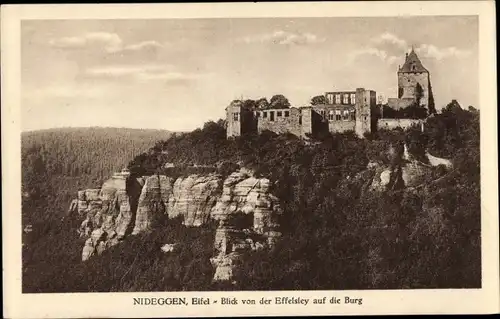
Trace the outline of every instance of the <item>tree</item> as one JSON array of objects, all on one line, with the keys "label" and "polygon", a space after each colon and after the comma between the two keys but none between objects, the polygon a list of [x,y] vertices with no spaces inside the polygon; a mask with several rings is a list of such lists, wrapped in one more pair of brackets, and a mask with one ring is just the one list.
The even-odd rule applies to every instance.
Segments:
[{"label": "tree", "polygon": [[449,102],[443,110],[444,111],[457,112],[462,110],[462,108],[458,102],[457,100],[453,99],[450,103]]},{"label": "tree", "polygon": [[311,105],[316,105],[327,104],[327,101],[325,96],[323,95],[317,95],[319,96],[314,96],[311,100]]},{"label": "tree", "polygon": [[474,114],[479,114],[479,110],[474,107],[475,106],[469,105],[468,107],[468,111]]},{"label": "tree", "polygon": [[400,118],[423,119],[427,117],[427,109],[424,107],[420,106],[417,101],[417,103],[412,104],[405,108],[400,109],[399,112],[399,118]]},{"label": "tree", "polygon": [[270,108],[275,109],[285,108],[289,108],[290,106],[289,100],[283,95],[281,94],[276,94],[278,95],[274,95],[270,100]]},{"label": "tree", "polygon": [[428,136],[423,133],[418,125],[409,128],[406,132],[405,141],[408,148],[408,152],[418,160],[423,162],[427,162],[428,160],[426,156],[426,151],[428,140]]},{"label": "tree", "polygon": [[242,107],[249,110],[254,110],[258,105],[255,100],[247,99],[248,100],[244,100],[242,104]]},{"label": "tree", "polygon": [[397,118],[398,114],[397,110],[393,109],[393,108],[386,104],[384,104],[383,106],[382,104],[381,117],[384,118]]},{"label": "tree", "polygon": [[381,118],[393,118],[398,119],[402,118],[419,119],[423,119],[427,117],[428,113],[426,108],[418,105],[417,103],[413,103],[405,108],[395,109],[392,108],[386,104],[382,106]]},{"label": "tree", "polygon": [[256,102],[257,107],[261,109],[268,109],[270,105],[268,100],[266,100],[268,99],[264,97],[259,99]]}]

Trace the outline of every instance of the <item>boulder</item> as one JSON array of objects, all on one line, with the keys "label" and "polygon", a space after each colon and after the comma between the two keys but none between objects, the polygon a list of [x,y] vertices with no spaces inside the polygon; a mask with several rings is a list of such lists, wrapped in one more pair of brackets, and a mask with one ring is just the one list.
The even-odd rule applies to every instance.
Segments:
[{"label": "boulder", "polygon": [[177,250],[177,246],[179,246],[176,244],[166,244],[164,245],[160,248],[163,252],[167,253],[174,252]]}]

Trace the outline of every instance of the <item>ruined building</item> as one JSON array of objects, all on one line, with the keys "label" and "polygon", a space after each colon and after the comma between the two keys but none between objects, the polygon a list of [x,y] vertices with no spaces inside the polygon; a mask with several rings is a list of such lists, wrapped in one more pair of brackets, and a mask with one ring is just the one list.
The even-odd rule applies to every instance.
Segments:
[{"label": "ruined building", "polygon": [[411,52],[406,54],[404,65],[398,68],[397,76],[398,78],[398,98],[388,98],[388,105],[394,109],[399,109],[407,107],[411,105],[416,105],[427,108],[429,114],[435,113],[434,101],[432,91],[429,72],[423,65],[413,48],[412,48]]},{"label": "ruined building", "polygon": [[[226,109],[227,131],[227,137],[241,136],[250,133],[260,133],[267,130],[280,134],[285,133],[290,133],[300,137],[305,137],[323,132],[338,132],[353,131],[361,138],[366,133],[381,129],[409,128],[415,125],[419,125],[423,131],[425,119],[419,118],[388,118],[372,113],[373,110],[377,110],[376,91],[359,88],[353,91],[326,92],[324,96],[326,102],[323,104],[299,107],[284,108],[280,109],[256,107],[247,107],[243,101],[233,101]],[[427,115],[435,113],[434,101],[430,79],[430,73],[423,65],[413,48],[411,52],[406,54],[405,63],[398,68],[398,98],[388,98],[388,106],[396,110],[412,106],[424,107],[427,111]]]},{"label": "ruined building", "polygon": [[376,104],[376,91],[359,88],[355,91],[325,92],[326,104],[278,109],[247,108],[242,101],[233,101],[226,109],[227,131],[227,137],[241,136],[253,132],[260,133],[266,130],[272,131],[279,134],[284,133],[290,133],[302,137],[306,137],[310,134],[316,134],[322,132],[338,132],[353,131],[361,137],[366,133],[372,131],[371,110]]}]

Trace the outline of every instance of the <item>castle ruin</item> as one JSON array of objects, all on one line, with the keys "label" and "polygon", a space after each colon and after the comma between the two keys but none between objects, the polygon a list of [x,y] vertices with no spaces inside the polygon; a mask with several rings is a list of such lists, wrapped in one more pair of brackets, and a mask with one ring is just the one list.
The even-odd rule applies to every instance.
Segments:
[{"label": "castle ruin", "polygon": [[[304,138],[324,132],[339,133],[353,130],[361,139],[365,133],[373,132],[378,128],[393,129],[399,127],[405,129],[418,123],[423,128],[423,120],[407,118],[409,119],[378,118],[371,112],[377,108],[376,91],[358,88],[354,91],[347,91],[325,92],[325,103],[301,107],[279,108],[264,108],[257,106],[248,107],[242,100],[234,100],[226,109],[227,133],[227,138],[241,136],[251,133],[261,133],[266,130],[279,134],[288,133]],[[398,98],[388,98],[388,106],[396,110],[410,106],[414,106],[426,108],[429,115],[435,112],[429,72],[422,64],[412,47],[411,53],[406,54],[404,66],[398,68]]]},{"label": "castle ruin", "polygon": [[371,120],[371,108],[376,105],[376,91],[359,88],[353,91],[325,92],[326,103],[310,106],[275,109],[246,109],[241,101],[234,101],[226,108],[227,130],[227,137],[241,136],[253,132],[262,133],[265,129],[279,134],[290,133],[300,137],[306,137],[310,134],[316,134],[322,132],[337,132],[354,131],[360,136],[372,131]]}]

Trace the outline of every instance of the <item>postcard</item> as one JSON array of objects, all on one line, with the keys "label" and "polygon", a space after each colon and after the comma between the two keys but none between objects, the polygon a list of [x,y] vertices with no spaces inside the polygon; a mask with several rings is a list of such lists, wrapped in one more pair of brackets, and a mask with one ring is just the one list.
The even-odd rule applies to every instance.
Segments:
[{"label": "postcard", "polygon": [[494,2],[488,1],[360,2],[41,5],[2,6],[2,176],[4,312],[7,318],[180,317],[419,314],[482,314],[499,312],[496,50]]}]

